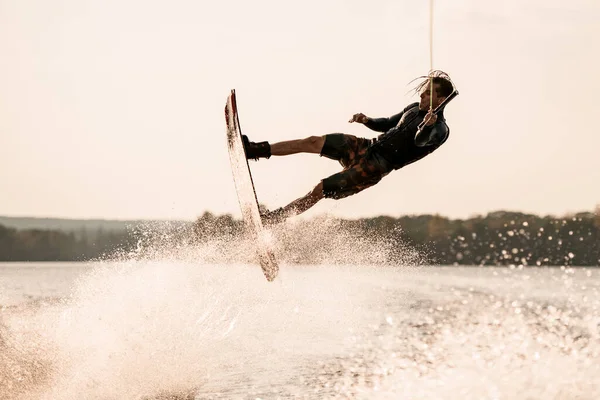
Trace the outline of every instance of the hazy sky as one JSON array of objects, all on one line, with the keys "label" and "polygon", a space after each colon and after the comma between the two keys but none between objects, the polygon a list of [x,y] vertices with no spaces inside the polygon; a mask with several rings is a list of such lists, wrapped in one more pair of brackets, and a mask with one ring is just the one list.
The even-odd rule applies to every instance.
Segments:
[{"label": "hazy sky", "polygon": [[[226,148],[223,108],[230,89],[236,88],[242,129],[254,141],[278,141],[339,131],[372,138],[376,133],[346,120],[357,111],[375,117],[392,115],[417,98],[409,93],[409,81],[429,70],[429,2],[396,0],[307,0],[296,2],[273,0],[232,0],[225,2],[189,0],[0,0],[0,215],[122,219],[143,218],[193,219],[207,210],[240,216]],[[451,137],[437,152],[419,162],[386,176],[380,184],[346,200],[323,200],[307,216],[327,213],[347,217],[436,213],[458,218],[501,209],[547,214],[591,210],[600,200],[600,142],[596,103],[600,90],[600,2],[596,0],[435,0],[433,66],[449,73],[461,93],[445,110]],[[259,199],[273,209],[308,192],[319,180],[341,169],[335,162],[315,155],[296,155],[251,163]]]}]

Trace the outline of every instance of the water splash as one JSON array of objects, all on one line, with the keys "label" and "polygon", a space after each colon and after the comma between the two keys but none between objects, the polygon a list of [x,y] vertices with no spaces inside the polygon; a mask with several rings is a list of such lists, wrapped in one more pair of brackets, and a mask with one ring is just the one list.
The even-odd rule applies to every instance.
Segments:
[{"label": "water splash", "polygon": [[[283,266],[279,279],[273,283],[266,282],[254,260],[252,243],[236,234],[213,235],[199,243],[186,227],[145,226],[136,250],[119,252],[100,262],[77,281],[68,297],[36,307],[33,303],[15,308],[4,314],[9,327],[2,330],[3,361],[0,389],[11,399],[23,398],[62,400],[84,397],[88,399],[130,399],[171,397],[186,398],[197,392],[217,387],[217,392],[238,385],[240,371],[260,371],[269,374],[269,366],[280,365],[283,372],[278,379],[293,374],[294,366],[300,368],[309,356],[317,358],[339,351],[350,328],[357,323],[360,299],[370,296],[369,292],[354,286],[368,284],[369,272],[364,270],[360,284],[352,279],[335,282],[339,274],[357,275],[343,269],[359,261],[385,262],[386,254],[393,254],[390,245],[376,239],[361,237],[327,221],[320,221],[321,233],[314,235],[314,225],[291,224],[273,230],[274,243]],[[325,260],[338,267],[330,266],[326,275],[321,275],[318,266],[305,266],[289,272],[285,266],[299,261],[299,254],[305,255],[300,261]],[[22,341],[20,327],[29,334],[26,342]],[[335,235],[323,233],[335,228]]]},{"label": "water splash", "polygon": [[281,275],[273,284],[265,281],[259,267],[252,264],[252,244],[231,233],[199,242],[178,231],[153,229],[135,251],[116,255],[79,277],[69,296],[53,301],[37,301],[1,311],[4,326],[0,331],[0,392],[8,399],[218,399],[241,398],[447,399],[449,392],[465,399],[597,398],[600,391],[598,378],[600,305],[596,276],[582,271],[521,268],[481,269],[407,268],[420,264],[419,254],[404,245],[347,230],[335,221],[321,221],[317,228],[296,222],[273,230],[274,244],[282,261]]}]

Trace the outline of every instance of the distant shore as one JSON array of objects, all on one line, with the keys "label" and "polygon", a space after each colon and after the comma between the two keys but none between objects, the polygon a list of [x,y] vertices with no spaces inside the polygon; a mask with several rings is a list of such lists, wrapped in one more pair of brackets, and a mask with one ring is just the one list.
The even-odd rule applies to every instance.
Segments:
[{"label": "distant shore", "polygon": [[[438,215],[413,215],[396,218],[387,216],[355,219],[345,219],[320,217],[299,221],[286,228],[279,227],[277,238],[279,247],[290,262],[315,263],[333,249],[341,250],[340,234],[357,241],[355,246],[380,249],[382,262],[394,263],[411,252],[419,254],[413,258],[420,264],[449,265],[513,265],[600,266],[600,211],[596,210],[557,217],[536,215],[507,211],[498,211],[465,219],[451,219]],[[47,218],[0,217],[0,261],[84,261],[102,259],[118,253],[125,254],[133,251],[150,253],[159,246],[170,248],[201,245],[210,242],[229,243],[243,236],[243,222],[228,215],[216,215],[206,212],[194,221],[150,221],[86,220]]]}]

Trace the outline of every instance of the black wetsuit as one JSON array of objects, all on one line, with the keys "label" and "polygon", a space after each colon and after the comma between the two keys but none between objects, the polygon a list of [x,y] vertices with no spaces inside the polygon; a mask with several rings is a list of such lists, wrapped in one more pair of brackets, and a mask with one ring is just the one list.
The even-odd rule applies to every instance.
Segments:
[{"label": "black wetsuit", "polygon": [[365,125],[374,131],[385,132],[374,139],[361,138],[351,135],[340,133],[329,134],[325,136],[325,142],[320,154],[325,157],[339,161],[345,169],[322,180],[324,197],[338,199],[352,195],[378,183],[381,179],[392,171],[401,168],[418,160],[431,153],[442,145],[447,139],[449,135],[449,129],[446,123],[442,112],[438,112],[436,121],[432,126],[427,126],[417,135],[418,127],[426,115],[428,111],[420,111],[416,102],[407,107],[400,113],[388,118],[368,119]]},{"label": "black wetsuit", "polygon": [[449,128],[445,120],[442,109],[437,115],[437,120],[435,124],[426,127],[417,135],[418,127],[428,112],[419,110],[419,103],[413,103],[408,106],[400,113],[388,118],[369,119],[364,125],[377,132],[385,132],[374,139],[369,151],[382,157],[395,169],[399,169],[424,157],[440,147],[447,139],[449,135]]}]

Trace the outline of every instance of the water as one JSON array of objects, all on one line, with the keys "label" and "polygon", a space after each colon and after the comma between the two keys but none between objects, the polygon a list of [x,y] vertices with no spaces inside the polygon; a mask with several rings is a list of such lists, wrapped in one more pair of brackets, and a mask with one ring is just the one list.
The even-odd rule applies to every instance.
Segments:
[{"label": "water", "polygon": [[282,265],[280,279],[268,284],[257,266],[238,264],[210,264],[174,259],[157,259],[94,263],[0,264],[0,399],[459,399],[596,399],[600,397],[600,270],[591,268],[390,267],[367,265]]}]

